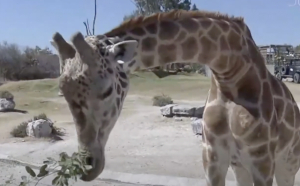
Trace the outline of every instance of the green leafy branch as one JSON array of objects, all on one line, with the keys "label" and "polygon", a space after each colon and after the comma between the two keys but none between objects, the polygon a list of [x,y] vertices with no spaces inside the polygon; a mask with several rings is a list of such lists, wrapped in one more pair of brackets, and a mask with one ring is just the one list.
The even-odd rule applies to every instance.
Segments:
[{"label": "green leafy branch", "polygon": [[[35,172],[31,167],[27,166],[25,166],[26,173],[27,172],[30,176],[31,177],[23,176],[21,177],[22,181],[19,184],[19,186],[27,186],[34,181],[36,181],[35,186],[37,186],[40,181],[46,177],[51,175],[56,174],[56,175],[52,181],[52,185],[57,186],[68,186],[69,184],[69,180],[72,179],[76,181],[83,175],[87,174],[87,170],[91,167],[88,167],[86,163],[86,159],[87,155],[80,153],[75,152],[70,157],[67,153],[63,152],[59,155],[59,159],[58,161],[53,158],[49,157],[47,159],[40,168],[38,173]],[[6,182],[6,184],[11,184],[13,180],[14,180],[12,175],[10,178],[11,179]]]}]

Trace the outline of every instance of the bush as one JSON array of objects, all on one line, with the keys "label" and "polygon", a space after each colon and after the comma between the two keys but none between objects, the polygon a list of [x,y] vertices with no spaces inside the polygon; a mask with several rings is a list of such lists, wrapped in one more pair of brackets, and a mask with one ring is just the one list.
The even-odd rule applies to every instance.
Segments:
[{"label": "bush", "polygon": [[6,99],[13,100],[14,98],[13,94],[8,91],[0,91],[0,98],[5,98]]},{"label": "bush", "polygon": [[[26,129],[29,122],[30,122],[41,119],[48,120],[50,120],[49,119],[45,113],[42,113],[38,115],[33,117],[34,118],[27,121],[23,122],[14,128],[13,129],[10,133],[13,137],[16,137],[23,138],[27,137]],[[65,133],[59,128],[55,126],[53,126],[52,131],[52,135],[55,136],[63,136]]]},{"label": "bush", "polygon": [[155,96],[152,98],[153,104],[153,106],[164,106],[169,104],[173,104],[173,102],[172,98],[168,96],[163,94],[164,95],[159,95]]},{"label": "bush", "polygon": [[34,122],[36,120],[42,119],[47,120],[49,119],[45,113],[42,113],[38,115],[33,117]]},{"label": "bush", "polygon": [[10,133],[13,137],[23,138],[27,136],[26,129],[29,121],[25,122],[23,122],[14,128]]},{"label": "bush", "polygon": [[28,80],[50,78],[54,78],[59,76],[59,60],[57,56],[52,54],[48,48],[42,49],[38,47],[32,48],[27,47],[25,50],[21,50],[19,46],[15,44],[10,44],[6,42],[2,42],[4,43],[0,43],[0,79],[9,80]]}]

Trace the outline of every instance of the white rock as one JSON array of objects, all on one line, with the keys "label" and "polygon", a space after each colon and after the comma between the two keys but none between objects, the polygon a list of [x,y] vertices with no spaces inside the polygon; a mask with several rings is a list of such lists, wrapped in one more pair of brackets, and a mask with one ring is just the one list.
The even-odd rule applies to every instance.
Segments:
[{"label": "white rock", "polygon": [[173,107],[174,106],[178,104],[170,104],[165,106],[164,106],[160,108],[161,114],[164,116],[169,117],[173,117],[172,109]]},{"label": "white rock", "polygon": [[14,101],[10,99],[0,98],[0,112],[2,111],[6,111],[11,110],[15,108],[15,103]]},{"label": "white rock", "polygon": [[195,107],[187,105],[176,105],[175,107],[174,105],[172,111],[174,115],[184,116],[189,117],[193,117],[195,112]]},{"label": "white rock", "polygon": [[174,120],[177,121],[183,121],[183,119],[179,117],[175,117]]},{"label": "white rock", "polygon": [[170,117],[176,116],[183,117],[193,117],[202,118],[205,106],[196,107],[187,105],[169,104],[169,105],[164,106],[160,108],[160,111],[163,116]]},{"label": "white rock", "polygon": [[198,135],[202,135],[202,126],[203,122],[202,124],[203,120],[201,119],[195,119],[197,120],[193,120],[191,126],[192,124],[192,129],[194,133],[194,134]]},{"label": "white rock", "polygon": [[49,137],[51,135],[53,127],[53,123],[49,120],[40,119],[28,123],[26,130],[27,135],[31,137],[41,138],[42,137]]}]

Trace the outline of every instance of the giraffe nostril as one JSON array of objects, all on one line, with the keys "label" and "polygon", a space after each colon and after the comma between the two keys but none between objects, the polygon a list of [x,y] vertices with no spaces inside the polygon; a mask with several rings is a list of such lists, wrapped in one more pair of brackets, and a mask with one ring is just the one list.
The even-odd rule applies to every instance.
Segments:
[{"label": "giraffe nostril", "polygon": [[87,165],[91,165],[92,167],[93,163],[93,158],[91,157],[87,157],[86,159],[86,163]]}]

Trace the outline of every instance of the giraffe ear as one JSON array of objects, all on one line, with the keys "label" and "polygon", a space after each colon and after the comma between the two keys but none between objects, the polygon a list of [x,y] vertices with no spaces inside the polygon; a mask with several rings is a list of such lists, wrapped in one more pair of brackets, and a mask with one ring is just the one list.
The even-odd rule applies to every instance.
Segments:
[{"label": "giraffe ear", "polygon": [[110,50],[110,52],[112,56],[117,62],[122,64],[127,62],[131,61],[135,54],[138,44],[139,43],[135,40],[129,40],[125,41],[122,41],[113,45]]},{"label": "giraffe ear", "polygon": [[57,50],[58,50],[58,49],[54,41],[52,40],[50,40],[51,45]]},{"label": "giraffe ear", "polygon": [[53,35],[51,43],[57,51],[62,60],[64,60],[68,58],[72,58],[74,57],[76,52],[74,48],[68,43],[65,40],[60,33],[57,32]]}]

